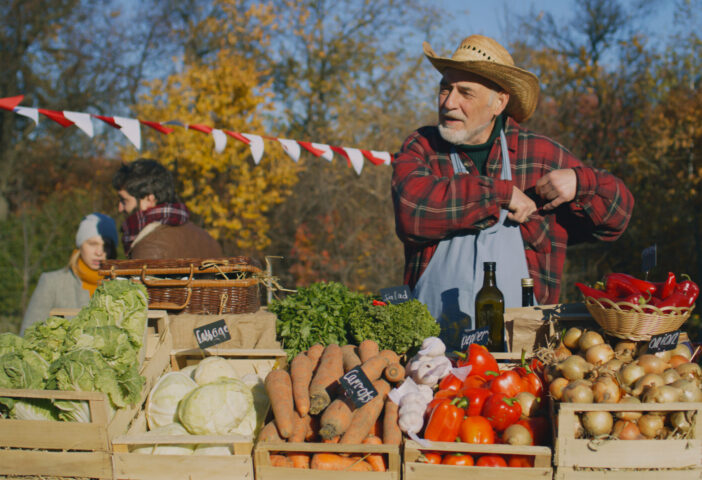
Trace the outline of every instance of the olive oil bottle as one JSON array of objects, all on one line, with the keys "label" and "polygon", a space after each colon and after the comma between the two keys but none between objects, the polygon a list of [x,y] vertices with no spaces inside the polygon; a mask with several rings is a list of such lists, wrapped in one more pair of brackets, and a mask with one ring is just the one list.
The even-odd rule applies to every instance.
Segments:
[{"label": "olive oil bottle", "polygon": [[484,278],[483,285],[476,297],[475,304],[475,310],[476,328],[482,328],[489,327],[489,331],[487,347],[489,351],[498,352],[505,351],[504,318],[504,312],[505,306],[503,294],[496,285],[496,262],[484,262]]}]

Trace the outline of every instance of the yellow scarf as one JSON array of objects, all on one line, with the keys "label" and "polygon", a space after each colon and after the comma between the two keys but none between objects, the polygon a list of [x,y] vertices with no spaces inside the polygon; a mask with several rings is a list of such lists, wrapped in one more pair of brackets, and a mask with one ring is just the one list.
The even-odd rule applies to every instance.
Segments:
[{"label": "yellow scarf", "polygon": [[96,289],[99,282],[103,277],[98,274],[98,271],[91,268],[84,262],[79,255],[73,271],[82,282],[82,287],[89,292],[90,296],[92,296]]}]

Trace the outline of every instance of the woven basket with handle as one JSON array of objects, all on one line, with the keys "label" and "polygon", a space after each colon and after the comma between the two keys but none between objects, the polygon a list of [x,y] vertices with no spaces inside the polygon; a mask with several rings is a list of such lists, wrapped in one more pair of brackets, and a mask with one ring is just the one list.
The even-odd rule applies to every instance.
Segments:
[{"label": "woven basket with handle", "polygon": [[248,257],[228,257],[207,259],[197,258],[162,259],[107,260],[102,262],[99,273],[106,278],[126,277],[145,285],[149,296],[149,308],[196,314],[232,314],[256,312],[260,307],[260,279],[263,273],[258,263]]},{"label": "woven basket with handle", "polygon": [[678,330],[689,317],[694,307],[664,307],[660,309],[652,305],[638,305],[627,302],[614,302],[606,298],[596,299],[592,297],[585,297],[585,303],[586,307],[597,323],[609,334],[616,337],[636,341],[647,341],[653,336]]}]

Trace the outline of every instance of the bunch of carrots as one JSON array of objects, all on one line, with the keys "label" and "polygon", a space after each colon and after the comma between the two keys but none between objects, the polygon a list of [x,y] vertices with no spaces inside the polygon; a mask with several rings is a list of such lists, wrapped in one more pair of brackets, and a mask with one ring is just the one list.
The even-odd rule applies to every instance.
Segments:
[{"label": "bunch of carrots", "polygon": [[[317,344],[295,356],[291,362],[289,372],[281,369],[271,371],[266,378],[265,384],[274,418],[264,426],[259,435],[259,442],[277,443],[315,442],[349,444],[383,444],[400,445],[402,436],[398,423],[398,406],[387,397],[394,384],[404,380],[405,372],[398,355],[390,350],[379,350],[378,344],[371,340],[364,340],[359,346],[333,344],[325,346]],[[281,452],[270,455],[271,465],[307,469],[366,471],[387,471],[386,460],[382,454],[348,455],[334,453]],[[355,408],[338,385],[339,378],[356,366],[360,366],[379,394],[360,408]]]}]

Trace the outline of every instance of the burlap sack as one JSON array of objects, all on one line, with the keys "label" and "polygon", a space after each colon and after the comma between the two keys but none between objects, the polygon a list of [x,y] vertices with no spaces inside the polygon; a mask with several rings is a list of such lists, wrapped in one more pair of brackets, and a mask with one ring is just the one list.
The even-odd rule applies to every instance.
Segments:
[{"label": "burlap sack", "polygon": [[280,344],[276,339],[276,315],[263,308],[254,313],[242,314],[208,315],[185,314],[169,315],[171,332],[173,337],[174,349],[184,349],[199,348],[193,332],[194,329],[223,319],[228,327],[231,339],[216,345],[216,348],[261,349],[280,349]]}]

